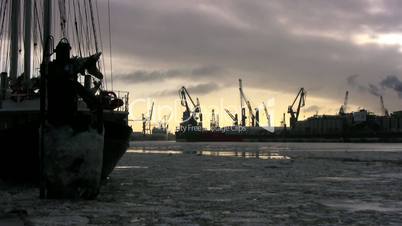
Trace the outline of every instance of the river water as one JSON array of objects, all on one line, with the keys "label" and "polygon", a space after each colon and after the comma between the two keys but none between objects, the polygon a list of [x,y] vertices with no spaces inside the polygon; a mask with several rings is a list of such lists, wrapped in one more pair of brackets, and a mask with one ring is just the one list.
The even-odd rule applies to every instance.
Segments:
[{"label": "river water", "polygon": [[14,186],[0,183],[0,209],[3,213],[20,211],[24,214],[17,218],[29,225],[318,225],[402,225],[402,144],[307,143],[187,143],[165,142],[133,142],[105,185],[96,201],[39,200],[37,188]]}]

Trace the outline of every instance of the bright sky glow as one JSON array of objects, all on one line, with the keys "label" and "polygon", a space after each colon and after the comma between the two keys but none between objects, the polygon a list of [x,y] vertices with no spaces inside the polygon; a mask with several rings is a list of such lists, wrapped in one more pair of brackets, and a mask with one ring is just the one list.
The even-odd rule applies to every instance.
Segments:
[{"label": "bright sky glow", "polygon": [[387,45],[396,45],[400,46],[400,51],[402,51],[402,33],[390,33],[388,34],[375,34],[377,35],[362,34],[356,35],[354,38],[354,42],[360,45],[370,44]]}]

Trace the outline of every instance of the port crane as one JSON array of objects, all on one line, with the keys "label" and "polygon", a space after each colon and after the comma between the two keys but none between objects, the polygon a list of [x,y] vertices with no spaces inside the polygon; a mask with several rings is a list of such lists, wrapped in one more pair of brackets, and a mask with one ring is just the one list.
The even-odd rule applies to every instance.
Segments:
[{"label": "port crane", "polygon": [[344,115],[346,113],[348,102],[349,95],[349,91],[346,91],[343,105],[341,106],[339,111],[339,115]]},{"label": "port crane", "polygon": [[245,119],[247,118],[245,115],[245,108],[243,107],[243,103],[245,103],[248,109],[249,113],[249,120],[250,126],[255,126],[255,120],[256,118],[253,112],[250,101],[247,98],[244,93],[242,85],[242,79],[239,79],[239,83],[240,99],[241,106],[242,120],[242,126],[245,126]]},{"label": "port crane", "polygon": [[[292,104],[288,108],[288,112],[290,115],[290,127],[293,128],[295,126],[299,116],[301,107],[305,107],[306,92],[304,88],[300,88],[300,89],[295,99]],[[296,113],[293,108],[297,101],[299,99],[296,111]]]},{"label": "port crane", "polygon": [[388,108],[387,110],[385,107],[385,105],[383,100],[383,96],[380,96],[380,99],[381,109],[384,116],[389,116]]},{"label": "port crane", "polygon": [[234,126],[238,126],[238,116],[237,114],[233,115],[228,109],[225,109],[225,111],[229,116],[232,120],[233,122],[233,124]]},{"label": "port crane", "polygon": [[[182,123],[180,124],[184,125],[201,126],[202,128],[202,114],[199,100],[200,99],[196,98],[196,102],[194,102],[187,89],[183,86],[179,91],[179,96],[181,101],[181,105],[185,107],[185,111],[183,112]],[[190,109],[189,100],[191,105],[192,109]]]},{"label": "port crane", "polygon": [[266,115],[267,121],[268,128],[269,127],[271,127],[271,120],[270,115],[267,109],[267,107],[264,101],[263,103],[264,109]]},{"label": "port crane", "polygon": [[148,130],[149,133],[151,133],[151,122],[153,114],[154,104],[154,103],[153,101],[149,112],[149,117],[145,117],[145,114],[142,114],[142,124],[143,134],[146,134]]}]

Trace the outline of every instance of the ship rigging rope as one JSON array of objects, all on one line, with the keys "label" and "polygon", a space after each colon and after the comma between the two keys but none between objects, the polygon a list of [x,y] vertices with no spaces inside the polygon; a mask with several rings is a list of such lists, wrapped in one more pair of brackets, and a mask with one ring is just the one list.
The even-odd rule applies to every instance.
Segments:
[{"label": "ship rigging rope", "polygon": [[76,7],[75,0],[71,1],[73,2],[74,20],[74,23],[76,32],[77,42],[78,44],[80,57],[82,57],[82,51],[81,44],[79,36],[78,24],[77,19]]},{"label": "ship rigging rope", "polygon": [[[71,35],[68,31],[71,27],[74,31],[72,35],[72,39],[74,45],[78,43],[78,51],[81,58],[83,54],[89,53],[89,55],[93,52],[95,47],[95,52],[103,51],[103,44],[100,31],[101,31],[99,13],[98,5],[96,0],[96,12],[94,8],[94,4],[92,0],[84,1],[76,0],[68,1],[62,0],[58,0],[60,15],[60,28],[66,30],[67,36]],[[102,65],[104,69],[104,59],[98,61],[98,68],[102,71]],[[69,4],[68,7],[65,5],[61,6],[60,4],[65,4]],[[104,84],[106,80],[102,80],[103,85],[107,86]],[[97,32],[97,25],[100,28]],[[71,12],[72,9],[75,12]],[[71,20],[74,23],[70,23]],[[100,40],[100,46],[98,45]],[[64,36],[66,34],[63,32]]]},{"label": "ship rigging rope", "polygon": [[96,29],[94,16],[92,0],[89,0],[89,1],[88,5],[89,4],[91,20],[92,24],[91,22],[92,25],[94,40],[96,53],[100,52],[99,51],[98,43],[97,40]]},{"label": "ship rigging rope", "polygon": [[87,1],[84,1],[84,5],[85,21],[86,35],[87,47],[88,55],[91,55],[91,35],[89,26],[90,26],[88,17],[87,6]]},{"label": "ship rigging rope", "polygon": [[[101,48],[102,54],[104,49],[103,47],[103,44],[101,32],[100,20],[98,4],[98,0],[96,0],[95,3],[97,19],[98,24],[98,28],[100,35],[100,42]],[[103,80],[102,82],[105,86],[106,90],[107,88],[107,77],[105,65],[104,55],[103,53],[102,56],[102,61],[101,59],[102,67],[103,71],[105,75]]]},{"label": "ship rigging rope", "polygon": [[[56,12],[57,8],[57,4],[52,4],[52,10],[51,8],[52,12],[51,15],[52,15],[53,18],[52,19],[51,26],[53,27],[50,31],[50,33],[54,32],[54,34],[56,34],[57,29],[56,24],[57,17],[56,17],[55,13],[52,13],[54,12]],[[55,36],[57,35],[55,35],[53,35]]]},{"label": "ship rigging rope", "polygon": [[91,33],[89,31],[88,22],[87,7],[86,2],[88,1],[84,1],[83,4],[83,18],[82,23],[85,35],[83,36],[86,46],[87,55],[91,55],[91,48],[90,35]]},{"label": "ship rigging rope", "polygon": [[[103,51],[103,46],[101,46],[102,50],[99,47],[97,30],[94,12],[93,2],[94,1],[90,0],[88,1],[88,5],[85,4],[86,10],[88,6],[89,8],[89,10],[91,23],[89,23],[87,15],[87,11],[84,12],[86,12],[87,26],[89,41],[93,41],[95,48],[95,52],[98,53],[101,51]],[[96,4],[96,14],[98,21],[98,26],[100,27],[99,14],[98,8]],[[102,70],[101,62],[99,61],[97,62],[99,70]],[[89,31],[91,27],[92,31],[92,36]],[[99,28],[99,37],[101,37],[100,33],[101,29]],[[101,40],[103,39],[99,38],[101,42],[103,41]],[[93,38],[93,40],[90,39]],[[104,61],[102,60],[101,60],[102,62]],[[104,83],[104,81],[101,82]]]},{"label": "ship rigging rope", "polygon": [[83,25],[83,19],[82,15],[81,8],[80,0],[77,0],[77,9],[79,13],[78,16],[79,16],[78,18],[79,22],[78,22],[80,27],[79,28],[79,33],[77,30],[77,37],[80,41],[82,44],[82,51],[86,50],[85,49],[85,42],[79,37],[81,37],[85,36],[83,27],[82,23]]},{"label": "ship rigging rope", "polygon": [[[11,46],[9,45],[9,41],[8,43],[4,42],[4,45],[8,47],[4,48],[6,49],[5,59],[6,57],[6,59],[4,63],[5,63],[4,68],[5,71],[8,70],[9,53],[10,51]],[[11,21],[11,13],[9,9],[8,11],[8,15],[5,16],[6,19],[8,19],[8,22]],[[11,39],[10,35],[11,36],[10,32],[6,32],[8,33],[6,39],[3,40],[9,40]]]},{"label": "ship rigging rope", "polygon": [[[56,13],[54,16],[53,31],[57,37],[59,35],[65,38],[71,38],[73,45],[79,47],[74,50],[76,54],[82,57],[88,53],[90,55],[94,50],[97,52],[103,52],[103,43],[101,34],[100,15],[99,16],[98,0],[93,1],[91,0],[88,1],[74,0],[69,1],[61,0],[56,1],[59,5],[53,3],[53,9]],[[40,12],[38,9],[39,4],[34,0],[34,20],[39,30],[41,30],[39,18]],[[106,75],[104,57],[102,60],[98,62],[98,66]],[[109,35],[111,39],[111,33],[110,29],[111,25],[110,19],[110,2],[108,2]],[[107,76],[102,81],[103,85],[107,87]],[[111,40],[109,40],[110,50],[110,57],[111,55]],[[111,68],[110,71],[112,71],[112,61],[110,61]],[[2,3],[9,0],[0,0]],[[37,42],[37,33],[34,38]],[[34,32],[37,32],[35,25]],[[37,54],[34,48],[34,55]],[[60,26],[60,30],[55,28]],[[40,37],[41,41],[43,39],[41,35]],[[59,15],[56,14],[58,10]]]},{"label": "ship rigging rope", "polygon": [[[41,63],[41,59],[42,55],[41,51],[43,48],[43,41],[41,25],[40,16],[38,15],[42,15],[41,12],[40,10],[39,12],[39,8],[41,5],[40,3],[38,8],[37,0],[35,0],[34,3],[34,35],[33,33],[34,41],[34,51],[33,68],[34,70],[39,68],[39,66]],[[39,40],[38,42],[38,38],[39,36]],[[40,49],[39,47],[40,45]]]},{"label": "ship rigging rope", "polygon": [[39,35],[39,40],[41,44],[42,45],[43,45],[43,41],[42,32],[41,23],[39,15],[42,15],[39,12],[38,8],[37,1],[35,0],[34,5],[34,10],[35,8],[34,15],[35,18],[33,19],[36,21],[37,25],[38,26],[33,26],[35,27],[33,28],[38,30],[36,31]]},{"label": "ship rigging rope", "polygon": [[[21,72],[25,71],[24,70],[24,60],[22,56],[22,50],[24,47],[24,43],[23,36],[24,36],[23,32],[25,28],[25,24],[22,16],[23,16],[23,13],[20,13],[19,18],[20,16],[19,20],[20,22],[18,26],[18,44],[19,42],[18,50],[18,54],[19,54],[18,58],[18,62],[17,77],[19,76],[18,71]],[[21,9],[18,10],[21,12]]]},{"label": "ship rigging rope", "polygon": [[75,14],[75,7],[73,6],[73,9],[71,9],[72,5],[76,4],[73,2],[75,1],[68,1],[68,11],[67,15],[68,15],[67,21],[68,21],[69,30],[71,30],[71,35],[69,32],[69,36],[72,40],[73,46],[75,46],[78,48],[74,48],[74,54],[76,55],[80,55],[80,45],[77,40],[77,31],[75,26],[76,24],[76,19],[74,15],[73,17],[72,10],[73,10]]},{"label": "ship rigging rope", "polygon": [[[4,0],[2,2],[1,0],[0,9],[0,15],[2,15],[2,20],[0,28],[0,38],[1,42],[3,40],[1,39],[3,35],[4,27],[4,16],[3,12],[7,11],[6,10],[6,1]],[[1,49],[1,45],[0,47]]]},{"label": "ship rigging rope", "polygon": [[40,42],[42,45],[42,40],[39,17],[37,2],[38,1],[34,0],[33,15],[33,54],[32,67],[34,71],[32,74],[33,76],[35,71],[40,64],[40,57],[41,55],[39,51],[40,51],[40,48],[38,48],[38,37],[40,37]]},{"label": "ship rigging rope", "polygon": [[62,37],[65,38],[67,37],[67,33],[66,20],[66,15],[65,0],[59,0],[59,7],[60,25],[61,29]]},{"label": "ship rigging rope", "polygon": [[[69,0],[68,2],[68,8],[66,8],[67,22],[67,30],[69,31],[71,27],[74,23],[70,23],[71,19],[70,21],[71,15],[71,4]],[[73,33],[70,37],[70,33],[68,32],[67,31],[68,35],[68,36],[70,40],[70,43],[72,40],[73,45],[76,46],[76,43],[75,36]],[[74,51],[73,49],[75,55],[78,52],[75,48]]]},{"label": "ship rigging rope", "polygon": [[[98,42],[98,38],[96,28],[95,18],[94,15],[93,4],[92,0],[89,0],[89,6],[91,18],[91,22],[93,34],[94,41],[96,53],[98,53],[104,50],[100,50],[99,47]],[[102,69],[101,63],[99,60],[98,63],[98,67],[101,71]],[[99,13],[98,15],[97,13],[98,24],[99,26]],[[96,12],[98,13],[98,11]],[[100,30],[99,31],[100,33]],[[103,60],[102,61],[103,63]],[[103,81],[102,82],[103,84]]]},{"label": "ship rigging rope", "polygon": [[[77,38],[82,45],[81,44],[83,54],[85,54],[85,50],[87,47],[86,48],[86,43],[84,39],[87,35],[85,32],[85,30],[83,27],[84,21],[81,8],[81,0],[77,0],[77,9],[75,10],[78,10],[78,19],[79,31],[77,31]],[[82,82],[82,78],[80,75],[79,80],[80,78],[80,82]],[[82,55],[81,56],[82,58]]]},{"label": "ship rigging rope", "polygon": [[36,48],[38,43],[38,27],[36,26],[37,14],[36,5],[36,1],[34,1],[33,6],[34,10],[33,8],[33,31],[32,36],[33,40],[34,48]]},{"label": "ship rigging rope", "polygon": [[[1,23],[0,28],[0,68],[2,64],[1,65],[2,58],[3,54],[2,56],[2,52],[3,36],[2,38],[3,34],[3,23]],[[1,1],[0,8],[0,15],[4,15],[3,14],[2,12],[5,7],[4,5],[5,1],[3,1],[5,0]]]}]

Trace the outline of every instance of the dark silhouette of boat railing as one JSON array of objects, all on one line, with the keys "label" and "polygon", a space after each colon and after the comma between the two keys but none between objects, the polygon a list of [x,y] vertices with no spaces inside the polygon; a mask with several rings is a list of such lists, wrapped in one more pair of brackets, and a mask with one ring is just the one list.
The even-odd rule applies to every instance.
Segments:
[{"label": "dark silhouette of boat railing", "polygon": [[[129,92],[127,91],[106,91],[112,93],[113,93],[116,95],[115,99],[119,99],[123,102],[120,102],[122,105],[113,109],[113,111],[120,112],[128,112],[129,110]],[[79,98],[78,101],[78,105],[80,109],[82,109],[86,108],[86,104],[82,98]],[[105,110],[107,110],[106,108]]]},{"label": "dark silhouette of boat railing", "polygon": [[12,81],[7,77],[7,73],[2,73],[0,81],[0,96],[2,100],[6,100],[10,99],[17,103],[22,102],[26,100],[39,99],[40,93],[39,94],[40,77],[35,77],[31,78],[28,82],[23,80],[24,74],[20,75],[17,80],[13,82],[15,84],[10,84]]}]

